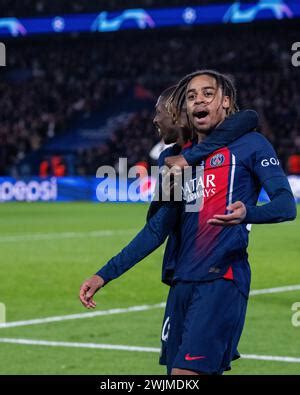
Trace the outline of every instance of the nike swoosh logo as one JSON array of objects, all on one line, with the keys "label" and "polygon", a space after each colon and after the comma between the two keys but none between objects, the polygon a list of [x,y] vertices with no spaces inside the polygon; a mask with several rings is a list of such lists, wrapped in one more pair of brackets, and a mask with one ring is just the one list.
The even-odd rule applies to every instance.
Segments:
[{"label": "nike swoosh logo", "polygon": [[190,361],[195,360],[204,359],[207,357],[205,356],[190,356],[189,352],[188,354],[185,355],[185,360]]}]

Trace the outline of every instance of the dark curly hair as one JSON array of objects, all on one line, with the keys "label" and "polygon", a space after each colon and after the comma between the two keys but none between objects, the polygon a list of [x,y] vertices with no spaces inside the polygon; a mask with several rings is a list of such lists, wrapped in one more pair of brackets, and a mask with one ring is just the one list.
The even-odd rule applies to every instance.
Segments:
[{"label": "dark curly hair", "polygon": [[222,74],[214,70],[204,69],[203,70],[199,70],[187,75],[181,79],[173,91],[169,96],[166,103],[167,110],[172,114],[174,120],[178,119],[181,112],[183,108],[185,101],[186,90],[189,83],[192,79],[198,76],[203,75],[208,75],[214,78],[217,83],[217,87],[220,87],[222,91],[225,96],[229,96],[230,104],[229,108],[227,110],[227,116],[232,114],[239,110],[236,101],[237,95],[235,86],[233,81],[228,75]]}]

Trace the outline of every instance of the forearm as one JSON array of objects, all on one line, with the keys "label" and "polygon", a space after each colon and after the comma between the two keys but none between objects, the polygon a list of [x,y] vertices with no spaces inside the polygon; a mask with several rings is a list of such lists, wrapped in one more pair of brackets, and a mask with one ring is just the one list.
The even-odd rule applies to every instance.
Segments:
[{"label": "forearm", "polygon": [[137,235],[121,252],[108,261],[106,265],[101,268],[96,274],[101,276],[106,283],[120,276],[151,253],[161,245],[162,245],[169,233],[170,229],[173,225],[174,217],[176,218],[177,208],[170,204],[163,207],[152,217],[149,220],[142,230]]},{"label": "forearm", "polygon": [[124,248],[121,252],[108,261],[106,265],[99,270],[96,274],[101,276],[106,283],[120,276],[148,255],[162,244],[164,240],[157,237],[156,234],[151,234],[146,224],[144,229],[133,239],[129,245]]}]

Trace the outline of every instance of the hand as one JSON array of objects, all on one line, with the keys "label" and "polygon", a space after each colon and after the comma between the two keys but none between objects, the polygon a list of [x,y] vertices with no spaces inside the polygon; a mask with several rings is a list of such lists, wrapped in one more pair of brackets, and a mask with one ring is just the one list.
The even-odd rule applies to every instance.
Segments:
[{"label": "hand", "polygon": [[88,308],[95,308],[96,306],[96,302],[92,299],[95,293],[104,285],[104,281],[102,277],[97,275],[93,275],[92,277],[87,280],[81,285],[79,297],[84,307]]},{"label": "hand", "polygon": [[226,207],[228,208],[226,209],[233,212],[225,215],[221,215],[217,214],[213,216],[213,218],[208,220],[207,223],[217,226],[230,226],[234,225],[239,224],[243,221],[246,216],[247,211],[246,207],[244,203],[240,201],[238,201]]},{"label": "hand", "polygon": [[165,158],[165,165],[171,168],[175,166],[179,167],[181,169],[185,168],[183,167],[188,167],[189,165],[185,159],[183,155],[179,155],[175,156],[170,156]]},{"label": "hand", "polygon": [[176,200],[176,201],[180,200],[181,196],[181,187],[179,187],[178,189],[179,184],[181,186],[182,182],[182,170],[177,166],[173,166],[173,167],[168,169],[164,167],[161,172],[162,178],[161,189],[162,187],[162,200],[165,201],[172,201]]}]

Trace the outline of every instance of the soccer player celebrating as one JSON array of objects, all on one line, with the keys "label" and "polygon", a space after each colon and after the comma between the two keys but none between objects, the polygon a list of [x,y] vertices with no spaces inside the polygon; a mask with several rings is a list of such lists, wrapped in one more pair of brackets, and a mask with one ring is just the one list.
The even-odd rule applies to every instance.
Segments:
[{"label": "soccer player celebrating", "polygon": [[[250,271],[246,249],[248,244],[249,224],[278,222],[295,219],[296,213],[295,201],[288,182],[272,146],[260,133],[249,133],[225,147],[214,152],[202,164],[203,172],[196,181],[193,177],[184,184],[184,209],[181,214],[180,228],[181,232],[180,247],[166,308],[162,337],[165,350],[161,363],[166,363],[173,374],[219,374],[230,368],[230,362],[237,357],[237,346],[243,328],[250,285]],[[236,95],[234,86],[229,78],[217,72],[209,70],[201,70],[185,77],[179,84],[169,101],[168,105],[179,112],[185,103],[189,121],[198,138],[198,143],[207,138],[213,129],[224,120],[227,115],[235,111]],[[271,203],[256,207],[257,199],[262,186],[271,198]],[[182,154],[188,162],[191,148],[187,148]],[[196,211],[187,209],[190,204],[200,208]]]},{"label": "soccer player celebrating", "polygon": [[[128,269],[162,243],[171,229],[178,228],[179,248],[174,259],[176,263],[172,268],[171,286],[167,303],[162,333],[163,352],[160,363],[167,365],[168,373],[177,374],[219,374],[229,368],[231,360],[236,357],[237,344],[243,327],[250,281],[250,274],[246,251],[248,231],[245,224],[253,222],[262,216],[261,222],[275,222],[295,218],[295,204],[287,181],[276,159],[275,153],[265,139],[257,133],[251,133],[212,153],[204,162],[200,156],[203,172],[198,180],[193,178],[184,185],[184,206],[179,209],[170,203],[159,208],[136,238],[94,276],[82,284],[80,296],[82,303],[87,307],[96,307],[92,297],[99,288]],[[172,94],[168,107],[178,120],[185,102],[189,121],[198,137],[198,143],[205,138],[206,143],[224,122],[225,118],[235,111],[235,90],[230,80],[221,74],[210,71],[201,71],[184,78]],[[262,184],[271,197],[271,203],[261,207],[254,207]],[[265,165],[262,170],[258,166],[262,152],[271,158],[266,163],[275,163],[266,172]],[[199,155],[199,145],[195,143],[190,147],[186,147],[182,152],[193,157]],[[197,201],[198,212],[188,210],[187,206],[193,204],[193,200]],[[237,202],[232,205],[233,198],[238,197],[246,203]],[[280,204],[280,213],[274,214]],[[212,227],[212,225],[223,225],[223,227]],[[232,228],[224,225],[238,225]],[[281,202],[285,201],[285,211]]]},{"label": "soccer player celebrating", "polygon": [[[175,225],[177,219],[178,205],[154,199],[151,204],[147,214],[147,222],[144,228],[118,255],[114,257],[92,277],[83,283],[80,289],[80,300],[86,308],[93,308],[97,306],[93,298],[94,294],[105,284],[121,275],[161,245],[169,235],[164,255],[162,270],[162,282],[171,286],[175,262],[174,258],[178,247],[178,230]],[[170,96],[177,86],[167,88],[160,96],[155,107],[155,116],[153,122],[165,143],[174,145],[164,150],[161,154],[158,161],[159,167],[164,166],[164,160],[169,156],[174,157],[188,144],[191,134],[184,109],[175,119],[173,114],[168,111],[166,105]],[[191,157],[203,158],[211,153],[252,130],[256,127],[258,118],[256,112],[251,110],[244,110],[229,117],[199,145],[196,145],[190,152]],[[161,185],[157,186],[157,194],[161,194]],[[163,181],[159,178],[159,184]]]}]

